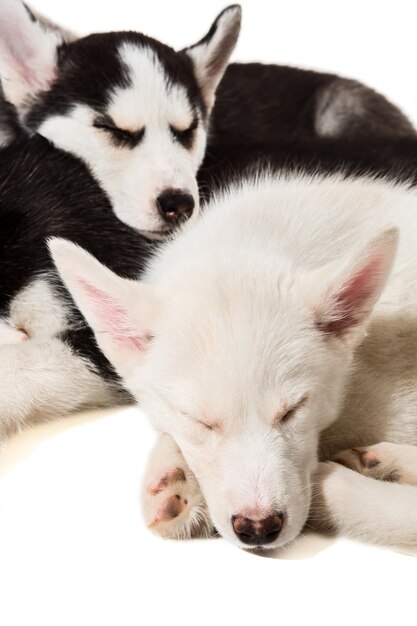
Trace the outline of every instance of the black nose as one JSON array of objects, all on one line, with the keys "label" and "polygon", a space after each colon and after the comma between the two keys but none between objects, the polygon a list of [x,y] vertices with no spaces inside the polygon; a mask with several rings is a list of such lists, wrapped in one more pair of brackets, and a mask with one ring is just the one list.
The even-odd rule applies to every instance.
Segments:
[{"label": "black nose", "polygon": [[175,225],[190,218],[193,212],[195,205],[194,197],[191,194],[182,192],[181,190],[170,189],[163,192],[157,199],[158,210],[163,219],[170,224]]},{"label": "black nose", "polygon": [[232,525],[235,533],[240,541],[248,545],[265,545],[273,542],[279,535],[283,526],[284,520],[284,514],[280,512],[276,512],[266,518],[258,520],[251,519],[241,515],[236,515],[232,516]]}]

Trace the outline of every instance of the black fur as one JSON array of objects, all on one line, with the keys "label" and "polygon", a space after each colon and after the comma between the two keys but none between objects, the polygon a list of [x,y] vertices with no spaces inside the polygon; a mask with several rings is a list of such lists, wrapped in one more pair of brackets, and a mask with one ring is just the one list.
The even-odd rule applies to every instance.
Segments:
[{"label": "black fur", "polygon": [[340,126],[338,135],[347,141],[367,137],[400,137],[416,135],[412,125],[399,109],[381,95],[358,82],[340,78],[335,75],[282,66],[257,63],[238,64],[230,64],[217,90],[216,102],[211,119],[211,134],[208,150],[220,154],[222,145],[228,146],[232,144],[247,145],[275,144],[311,140],[318,137],[317,120],[342,92],[347,106],[343,122]]},{"label": "black fur", "polygon": [[373,138],[357,138],[348,142],[344,139],[333,139],[313,138],[300,141],[284,140],[276,143],[252,144],[222,143],[211,149],[207,154],[198,176],[200,191],[205,202],[218,190],[233,181],[238,181],[243,176],[252,175],[263,168],[276,172],[294,172],[301,171],[312,174],[317,173],[331,174],[342,173],[348,176],[370,175],[376,178],[387,178],[394,181],[417,185],[417,138],[412,136],[398,139]]},{"label": "black fur", "polygon": [[63,237],[76,242],[96,256],[102,262],[122,276],[134,278],[140,275],[148,258],[156,245],[143,237],[116,217],[107,198],[80,160],[54,147],[44,138],[35,135],[29,139],[25,137],[0,152],[0,316],[7,316],[10,304],[14,296],[35,278],[47,274],[66,305],[70,307],[76,329],[66,333],[62,338],[78,353],[91,361],[104,377],[116,378],[113,369],[97,347],[92,333],[75,307],[55,272],[45,244],[47,238],[55,236]]},{"label": "black fur", "polygon": [[32,103],[24,121],[33,131],[50,115],[67,113],[74,104],[85,104],[93,108],[99,114],[104,114],[112,89],[118,87],[128,87],[130,83],[129,73],[118,54],[119,47],[124,44],[132,44],[142,48],[150,48],[160,61],[170,82],[184,86],[193,107],[206,115],[206,107],[195,77],[191,59],[183,52],[178,53],[171,48],[151,38],[136,32],[116,32],[101,34],[93,34],[70,43],[63,43],[58,50],[58,64],[57,77],[49,90],[38,95]]}]

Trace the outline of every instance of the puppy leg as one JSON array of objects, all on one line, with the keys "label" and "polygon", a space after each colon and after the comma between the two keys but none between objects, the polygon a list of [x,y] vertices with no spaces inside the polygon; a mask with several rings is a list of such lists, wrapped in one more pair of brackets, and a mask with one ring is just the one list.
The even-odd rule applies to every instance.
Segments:
[{"label": "puppy leg", "polygon": [[163,433],[159,438],[149,460],[142,492],[142,504],[143,512],[147,526],[156,533],[166,538],[183,539],[198,537],[208,537],[214,532],[203,496],[195,477],[187,465],[180,450],[171,437]]},{"label": "puppy leg", "polygon": [[74,353],[70,347],[58,338],[43,341],[29,340],[18,343],[12,343],[0,346],[0,439],[30,424],[64,415],[81,408],[117,404],[116,390],[93,371],[85,361]]},{"label": "puppy leg", "polygon": [[320,463],[316,474],[309,523],[313,528],[349,536],[375,544],[413,548],[417,547],[417,487],[373,480],[334,462]]},{"label": "puppy leg", "polygon": [[417,447],[413,446],[396,444],[386,442],[382,442],[372,446],[343,450],[336,455],[333,460],[366,476],[381,480],[417,486]]}]

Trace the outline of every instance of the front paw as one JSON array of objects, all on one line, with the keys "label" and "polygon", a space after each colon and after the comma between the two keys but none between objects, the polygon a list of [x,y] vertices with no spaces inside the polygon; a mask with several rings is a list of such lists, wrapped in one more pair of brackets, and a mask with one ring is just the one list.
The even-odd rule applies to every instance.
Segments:
[{"label": "front paw", "polygon": [[389,482],[402,482],[401,462],[398,456],[398,445],[382,442],[375,445],[364,447],[360,447],[344,450],[336,454],[333,460],[338,463],[368,477]]},{"label": "front paw", "polygon": [[184,539],[210,536],[213,532],[208,513],[206,504],[194,475],[185,467],[174,467],[153,478],[145,487],[143,498],[143,507],[145,519],[148,527],[157,534],[163,537],[177,539]]}]

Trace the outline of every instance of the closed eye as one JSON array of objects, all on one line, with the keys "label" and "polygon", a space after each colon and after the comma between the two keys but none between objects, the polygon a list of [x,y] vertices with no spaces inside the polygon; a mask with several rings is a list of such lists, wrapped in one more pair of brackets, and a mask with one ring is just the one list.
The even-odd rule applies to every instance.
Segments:
[{"label": "closed eye", "polygon": [[172,125],[170,125],[170,130],[174,138],[182,145],[187,149],[191,148],[193,142],[195,131],[198,125],[198,121],[196,118],[189,127],[185,129],[179,129]]},{"label": "closed eye", "polygon": [[120,128],[115,125],[110,118],[103,117],[95,120],[93,124],[95,128],[97,128],[109,134],[117,145],[121,147],[125,146],[132,148],[137,146],[143,138],[146,130],[143,128],[137,131],[129,131]]},{"label": "closed eye", "polygon": [[281,416],[280,417],[279,421],[281,424],[284,423],[288,422],[295,414],[297,409],[297,407],[293,407],[287,411]]},{"label": "closed eye", "polygon": [[272,425],[276,426],[287,423],[293,418],[294,418],[298,411],[301,407],[307,400],[307,396],[305,394],[296,404],[289,408],[279,412],[276,416]]},{"label": "closed eye", "polygon": [[213,431],[220,432],[222,431],[222,427],[221,423],[217,422],[210,423],[203,420],[199,420],[194,418],[193,416],[188,413],[184,411],[181,411],[182,415],[193,422],[195,424],[203,427],[207,430]]},{"label": "closed eye", "polygon": [[213,424],[213,425],[200,420],[196,420],[198,424],[199,424],[208,430],[213,431],[217,430],[217,428],[215,424]]}]

